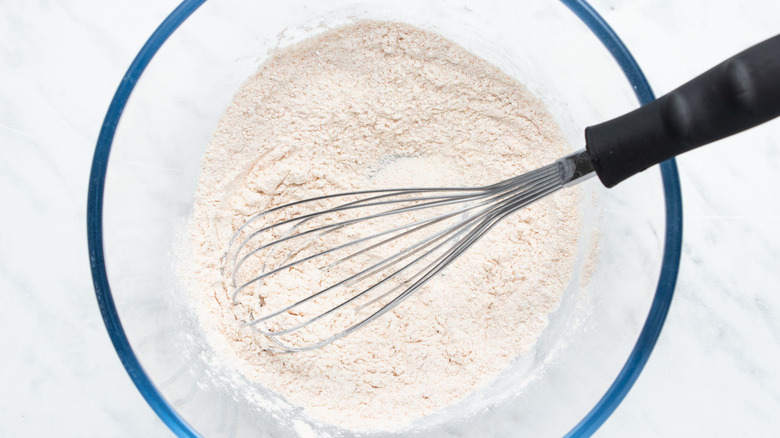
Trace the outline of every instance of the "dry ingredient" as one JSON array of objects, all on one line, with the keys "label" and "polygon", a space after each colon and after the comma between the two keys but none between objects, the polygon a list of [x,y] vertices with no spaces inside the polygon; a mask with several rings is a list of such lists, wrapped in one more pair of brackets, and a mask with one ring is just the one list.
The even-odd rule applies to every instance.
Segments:
[{"label": "dry ingredient", "polygon": [[[327,32],[274,54],[242,87],[219,122],[203,161],[190,228],[188,280],[199,318],[216,350],[246,377],[278,393],[319,421],[354,429],[393,429],[452,404],[496,377],[534,344],[570,279],[580,227],[577,193],[569,189],[510,216],[430,283],[397,308],[356,333],[317,351],[279,355],[264,350],[265,341],[240,323],[245,316],[231,301],[232,290],[220,268],[222,255],[231,236],[249,215],[287,202],[332,193],[377,187],[486,185],[547,164],[567,152],[565,141],[545,108],[523,86],[493,66],[438,35],[403,24],[366,21]],[[291,274],[270,293],[285,294],[299,286]]]}]

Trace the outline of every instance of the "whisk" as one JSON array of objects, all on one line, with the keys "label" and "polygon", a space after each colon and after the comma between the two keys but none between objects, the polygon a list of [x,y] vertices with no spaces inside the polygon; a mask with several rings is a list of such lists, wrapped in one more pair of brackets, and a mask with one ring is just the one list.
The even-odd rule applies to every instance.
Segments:
[{"label": "whisk", "polygon": [[[223,272],[229,280],[234,304],[243,306],[247,324],[269,340],[269,349],[282,352],[300,352],[320,348],[362,328],[394,308],[434,278],[507,216],[565,187],[574,185],[596,174],[607,189],[655,164],[687,151],[760,124],[780,115],[780,34],[734,56],[668,94],[632,112],[585,130],[586,147],[539,169],[497,183],[479,187],[410,188],[355,191],[297,201],[255,214],[243,223],[229,241],[223,260]],[[292,281],[296,286],[287,295],[273,292]]]}]

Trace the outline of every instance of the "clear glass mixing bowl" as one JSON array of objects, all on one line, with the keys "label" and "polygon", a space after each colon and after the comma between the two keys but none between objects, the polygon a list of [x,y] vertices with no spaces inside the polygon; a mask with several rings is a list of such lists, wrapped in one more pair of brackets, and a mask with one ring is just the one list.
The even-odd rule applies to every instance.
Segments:
[{"label": "clear glass mixing bowl", "polygon": [[[495,64],[525,84],[550,108],[574,149],[583,146],[583,128],[618,115],[653,97],[639,67],[614,33],[585,2],[452,0],[414,1],[314,1],[256,2],[231,0],[208,2],[184,1],[157,29],[129,68],[112,101],[97,144],[90,181],[88,213],[89,248],[96,293],[109,334],[132,380],[160,418],[180,436],[347,436],[353,433],[315,422],[217,360],[201,330],[175,272],[177,237],[191,212],[201,156],[217,121],[236,90],[277,47],[285,46],[332,27],[365,18],[400,21],[439,33]],[[583,184],[583,214],[585,219],[575,276],[535,349],[517,360],[495,382],[452,407],[414,423],[404,436],[537,436],[586,435],[596,430],[615,409],[640,373],[654,345],[670,304],[678,267],[681,237],[681,203],[675,163],[668,162],[607,191],[594,179]]]}]

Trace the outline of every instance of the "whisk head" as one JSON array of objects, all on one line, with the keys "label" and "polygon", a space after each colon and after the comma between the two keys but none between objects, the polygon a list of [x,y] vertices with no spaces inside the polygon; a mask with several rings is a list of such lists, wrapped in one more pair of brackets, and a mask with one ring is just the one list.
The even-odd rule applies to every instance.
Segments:
[{"label": "whisk head", "polygon": [[223,272],[230,282],[233,303],[241,306],[246,318],[244,323],[269,339],[269,349],[285,352],[307,351],[325,346],[363,327],[392,309],[432,279],[506,216],[555,191],[564,185],[559,164],[555,163],[529,173],[487,186],[460,188],[416,188],[358,191],[308,199],[280,206],[251,216],[238,229],[229,242],[223,261]]}]

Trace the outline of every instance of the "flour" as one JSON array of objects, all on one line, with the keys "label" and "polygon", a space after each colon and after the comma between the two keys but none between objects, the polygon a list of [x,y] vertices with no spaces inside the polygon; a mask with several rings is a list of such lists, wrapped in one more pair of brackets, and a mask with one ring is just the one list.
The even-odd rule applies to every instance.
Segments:
[{"label": "flour", "polygon": [[[296,200],[353,190],[415,186],[478,186],[496,182],[545,165],[568,152],[565,141],[543,106],[524,87],[491,65],[438,35],[400,24],[364,22],[325,33],[276,54],[239,91],[218,124],[203,161],[189,236],[190,272],[185,272],[200,320],[217,352],[249,379],[276,392],[317,420],[353,429],[392,429],[446,407],[494,379],[512,360],[533,346],[570,279],[580,227],[577,194],[568,189],[510,216],[426,286],[394,310],[354,334],[316,351],[280,355],[265,350],[268,341],[243,325],[248,307],[232,305],[232,289],[221,269],[221,257],[234,231],[253,213]],[[268,300],[296,293],[307,280],[291,274],[267,290]]]}]

